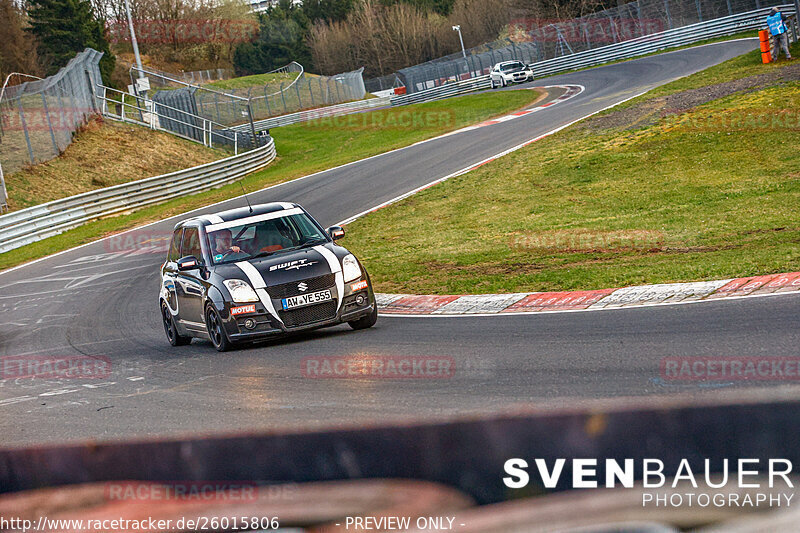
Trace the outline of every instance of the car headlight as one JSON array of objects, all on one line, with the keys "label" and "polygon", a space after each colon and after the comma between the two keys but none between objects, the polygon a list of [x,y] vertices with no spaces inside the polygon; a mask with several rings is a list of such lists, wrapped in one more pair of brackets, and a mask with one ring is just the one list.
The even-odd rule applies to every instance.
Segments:
[{"label": "car headlight", "polygon": [[230,279],[228,280],[224,280],[223,282],[229,291],[234,302],[238,303],[251,302],[255,302],[259,301],[259,297],[250,285],[245,281],[237,279]]},{"label": "car headlight", "polygon": [[350,255],[345,256],[342,262],[344,281],[348,282],[360,277],[362,273],[358,263],[355,257],[351,253]]}]

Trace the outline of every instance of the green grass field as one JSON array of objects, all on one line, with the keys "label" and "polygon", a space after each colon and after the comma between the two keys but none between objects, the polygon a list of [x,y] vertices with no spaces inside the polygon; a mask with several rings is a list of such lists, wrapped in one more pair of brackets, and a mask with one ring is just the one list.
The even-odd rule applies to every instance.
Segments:
[{"label": "green grass field", "polygon": [[[792,82],[746,94],[731,95],[640,129],[598,131],[575,126],[459,177],[450,180],[350,224],[344,243],[366,263],[378,291],[425,294],[494,293],[588,289],[721,278],[800,270],[800,141],[800,83]],[[762,71],[751,54],[713,68],[722,76],[742,76]],[[717,81],[707,70],[659,89],[664,94]]]},{"label": "green grass field", "polygon": [[127,215],[96,221],[64,233],[0,255],[0,270],[69,248],[126,229],[241,195],[241,183],[251,192],[268,186],[401,147],[499,115],[503,115],[531,104],[541,95],[537,91],[521,90],[477,94],[428,103],[381,110],[328,120],[298,124],[272,129],[279,157],[266,168],[250,175],[239,182],[221,188],[174,200]]},{"label": "green grass field", "polygon": [[220,80],[206,84],[204,86],[221,90],[230,89],[239,89],[253,87],[262,87],[266,85],[275,85],[277,88],[281,83],[288,84],[297,77],[297,73],[292,72],[290,73],[270,73],[245,76],[224,80]]}]

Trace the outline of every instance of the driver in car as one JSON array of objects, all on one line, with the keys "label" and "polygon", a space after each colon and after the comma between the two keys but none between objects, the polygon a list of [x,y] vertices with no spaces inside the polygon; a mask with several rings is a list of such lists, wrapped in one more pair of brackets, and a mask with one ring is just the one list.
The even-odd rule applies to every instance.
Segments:
[{"label": "driver in car", "polygon": [[240,253],[242,249],[238,246],[232,246],[232,235],[230,230],[220,230],[215,232],[214,239],[215,242],[214,255],[226,255],[230,253]]}]

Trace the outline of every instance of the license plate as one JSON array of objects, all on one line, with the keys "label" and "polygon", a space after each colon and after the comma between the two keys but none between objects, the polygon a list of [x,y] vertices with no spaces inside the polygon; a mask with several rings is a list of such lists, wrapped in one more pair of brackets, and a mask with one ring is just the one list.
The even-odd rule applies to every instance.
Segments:
[{"label": "license plate", "polygon": [[282,299],[282,308],[284,310],[311,305],[322,302],[328,301],[333,299],[332,294],[330,290],[324,290],[308,294],[292,297]]}]

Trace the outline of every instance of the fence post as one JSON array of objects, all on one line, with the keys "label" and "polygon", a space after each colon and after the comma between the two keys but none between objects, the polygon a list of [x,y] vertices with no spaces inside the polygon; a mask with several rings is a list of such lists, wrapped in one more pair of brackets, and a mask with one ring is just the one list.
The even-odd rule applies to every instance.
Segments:
[{"label": "fence post", "polygon": [[341,96],[339,89],[339,83],[334,79],[333,78],[333,82],[336,88],[337,98],[337,103],[341,102],[342,101]]},{"label": "fence post", "polygon": [[44,117],[47,122],[51,139],[53,146],[54,151],[56,155],[60,153],[55,137],[49,114],[49,112],[44,93],[40,93],[42,101],[44,112],[45,113]]},{"label": "fence post", "polygon": [[[672,30],[672,22],[671,15],[669,7],[669,0],[664,0],[664,6],[667,19],[668,27],[668,29]],[[727,0],[729,12],[730,12],[730,0]]]},{"label": "fence post", "polygon": [[[30,140],[27,128],[27,126],[24,114],[24,110],[22,104],[22,98],[20,97],[18,101],[19,105],[19,112],[25,138],[29,154],[29,158],[32,165],[35,164],[35,159]],[[24,90],[20,93],[24,92]]]},{"label": "fence post", "polygon": [[248,114],[251,131],[253,138],[253,143],[256,143],[256,130],[255,130],[253,117],[251,105],[251,102],[248,98],[247,106],[248,110]]},{"label": "fence post", "polygon": [[[701,7],[699,0],[695,0],[696,7],[698,15],[699,22],[703,22],[702,12]],[[758,10],[759,7],[758,2],[758,0],[756,0],[756,4]]]},{"label": "fence post", "polygon": [[[2,165],[0,165],[0,207],[7,208],[7,204],[8,196],[6,189],[3,172],[2,169]],[[0,209],[0,212],[2,212],[2,209]]]},{"label": "fence post", "polygon": [[281,82],[280,87],[280,93],[283,104],[285,114],[286,113],[288,112],[287,108],[284,94],[283,85],[284,82]]},{"label": "fence post", "polygon": [[296,91],[296,92],[298,99],[298,109],[303,109],[302,99],[301,99],[298,82],[300,80],[298,80],[294,83]]},{"label": "fence post", "polygon": [[315,106],[313,94],[310,81],[308,81],[307,84],[311,101],[311,106],[313,107]]}]

